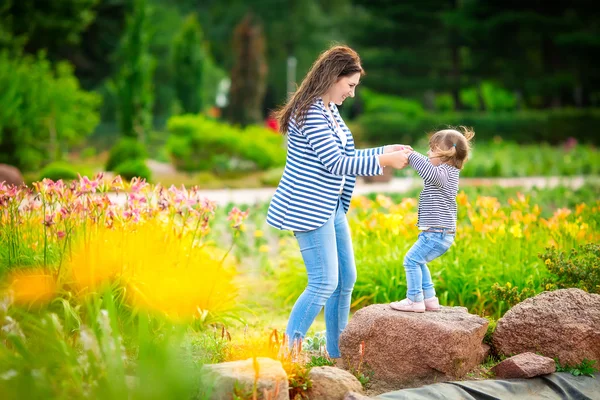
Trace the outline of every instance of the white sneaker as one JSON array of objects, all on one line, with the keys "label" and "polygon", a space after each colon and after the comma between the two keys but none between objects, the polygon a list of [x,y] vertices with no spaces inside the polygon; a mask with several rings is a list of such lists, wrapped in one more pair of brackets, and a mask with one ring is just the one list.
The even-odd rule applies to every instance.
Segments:
[{"label": "white sneaker", "polygon": [[440,311],[441,309],[438,298],[434,296],[434,297],[429,298],[424,300],[426,311]]},{"label": "white sneaker", "polygon": [[398,302],[393,302],[389,305],[392,309],[400,311],[412,312],[416,312],[423,313],[426,309],[424,301],[418,302],[414,302],[407,298]]}]

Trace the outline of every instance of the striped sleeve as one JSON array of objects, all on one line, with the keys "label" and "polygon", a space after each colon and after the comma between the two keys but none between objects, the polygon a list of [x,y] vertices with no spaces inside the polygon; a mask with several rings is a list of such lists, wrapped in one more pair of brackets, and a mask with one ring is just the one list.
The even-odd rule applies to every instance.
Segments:
[{"label": "striped sleeve", "polygon": [[350,176],[368,176],[381,175],[383,171],[379,163],[378,157],[374,155],[362,157],[348,156],[343,155],[336,142],[332,131],[329,126],[325,117],[319,109],[311,109],[306,117],[305,123],[302,132],[311,147],[321,162],[331,174],[339,176],[345,175]]},{"label": "striped sleeve", "polygon": [[427,157],[415,151],[410,154],[408,158],[409,164],[414,168],[424,181],[425,183],[429,183],[441,188],[448,184],[449,178],[447,170],[438,166],[437,167],[432,164]]},{"label": "striped sleeve", "polygon": [[356,154],[354,154],[358,157],[365,157],[369,156],[380,155],[384,153],[384,146],[380,146],[382,147],[377,147],[373,148],[356,150]]}]

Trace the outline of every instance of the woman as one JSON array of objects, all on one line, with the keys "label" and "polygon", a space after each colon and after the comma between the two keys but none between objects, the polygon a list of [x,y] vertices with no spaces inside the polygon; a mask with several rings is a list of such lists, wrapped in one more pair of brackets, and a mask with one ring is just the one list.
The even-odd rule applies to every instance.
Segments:
[{"label": "woman", "polygon": [[308,275],[308,285],[293,307],[286,330],[290,346],[301,341],[321,309],[325,306],[327,352],[331,358],[340,358],[339,337],[348,321],[352,291],[356,280],[356,270],[349,228],[346,216],[357,176],[381,175],[384,167],[404,168],[407,164],[407,155],[402,151],[403,146],[397,145],[361,150],[355,149],[352,135],[339,114],[337,107],[348,97],[354,97],[355,89],[364,73],[357,52],[345,46],[335,46],[321,54],[287,104],[275,113],[281,132],[288,135],[288,149],[286,165],[278,187],[270,203],[267,219],[268,224],[278,229],[293,231],[299,245]]}]

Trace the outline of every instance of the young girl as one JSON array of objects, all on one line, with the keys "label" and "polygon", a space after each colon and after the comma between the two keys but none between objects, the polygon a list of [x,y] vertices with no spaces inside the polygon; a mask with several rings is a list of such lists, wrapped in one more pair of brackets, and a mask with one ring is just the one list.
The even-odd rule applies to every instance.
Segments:
[{"label": "young girl", "polygon": [[394,310],[413,312],[440,311],[440,306],[427,264],[447,251],[454,241],[455,237],[457,213],[456,196],[458,192],[459,173],[468,158],[474,131],[461,126],[459,130],[449,129],[438,131],[432,135],[429,142],[430,148],[426,157],[413,150],[408,157],[409,163],[418,173],[424,181],[424,188],[419,197],[418,216],[418,225],[420,232],[417,241],[407,253],[404,260],[407,282],[407,298],[390,304]]}]

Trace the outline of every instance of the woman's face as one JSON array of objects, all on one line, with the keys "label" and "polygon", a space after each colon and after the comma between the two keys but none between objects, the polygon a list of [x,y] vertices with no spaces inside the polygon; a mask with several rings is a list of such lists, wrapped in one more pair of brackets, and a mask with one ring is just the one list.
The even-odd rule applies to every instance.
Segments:
[{"label": "woman's face", "polygon": [[330,101],[335,103],[337,105],[341,105],[347,97],[354,97],[355,93],[355,87],[359,84],[360,78],[360,72],[355,73],[355,74],[339,78],[337,82],[330,88],[328,92]]}]

